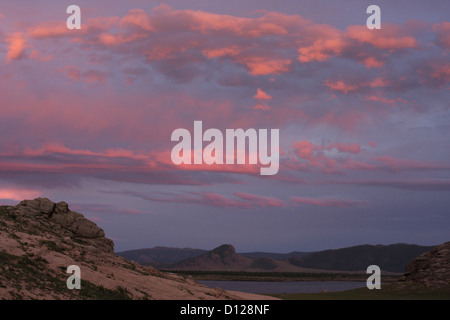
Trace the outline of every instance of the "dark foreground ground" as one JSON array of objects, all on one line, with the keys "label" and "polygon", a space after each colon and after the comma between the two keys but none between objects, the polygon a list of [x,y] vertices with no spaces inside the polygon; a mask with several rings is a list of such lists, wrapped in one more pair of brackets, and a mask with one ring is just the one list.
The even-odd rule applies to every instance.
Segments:
[{"label": "dark foreground ground", "polygon": [[450,300],[450,288],[423,288],[415,286],[401,287],[398,286],[394,283],[382,285],[380,290],[375,289],[371,290],[366,288],[362,288],[344,291],[336,292],[308,293],[288,294],[271,294],[271,296],[286,300]]}]

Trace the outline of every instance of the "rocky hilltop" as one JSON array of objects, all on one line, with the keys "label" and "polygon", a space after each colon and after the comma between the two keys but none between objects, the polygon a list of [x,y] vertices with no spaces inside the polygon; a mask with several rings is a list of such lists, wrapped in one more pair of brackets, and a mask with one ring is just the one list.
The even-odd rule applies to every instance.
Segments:
[{"label": "rocky hilltop", "polygon": [[305,268],[293,265],[287,261],[280,261],[268,257],[254,258],[246,257],[237,253],[234,247],[230,244],[225,244],[198,256],[186,259],[166,267],[169,270],[222,271],[235,271],[258,272],[323,272],[323,270]]},{"label": "rocky hilltop", "polygon": [[[128,261],[114,253],[114,242],[107,238],[103,230],[79,213],[70,210],[68,204],[64,202],[55,203],[45,198],[39,198],[32,200],[25,200],[14,206],[0,206],[0,299],[171,299],[260,299],[264,297],[208,288],[188,278],[172,274],[159,272],[153,268]],[[66,283],[67,279],[70,275],[65,272],[70,265],[78,265],[81,270],[81,290],[68,290]]]},{"label": "rocky hilltop", "polygon": [[218,247],[199,256],[187,259],[177,263],[172,267],[173,269],[186,270],[235,270],[237,267],[242,269],[246,266],[251,264],[252,259],[241,256],[236,253],[235,248],[229,244],[225,244]]},{"label": "rocky hilltop", "polygon": [[446,242],[433,248],[433,249],[428,252],[422,254],[410,262],[406,267],[404,276],[401,280],[401,283],[408,285],[417,285],[428,288],[433,288],[450,287],[450,242]]}]

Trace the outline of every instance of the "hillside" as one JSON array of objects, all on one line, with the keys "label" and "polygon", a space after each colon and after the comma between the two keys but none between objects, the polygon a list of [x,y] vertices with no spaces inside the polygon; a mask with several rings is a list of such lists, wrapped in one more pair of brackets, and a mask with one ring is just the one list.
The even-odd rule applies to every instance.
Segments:
[{"label": "hillside", "polygon": [[336,270],[357,271],[366,270],[367,266],[374,264],[379,266],[382,271],[395,272],[401,273],[405,271],[406,265],[413,259],[423,253],[432,249],[433,247],[422,246],[407,244],[393,244],[391,245],[363,245],[346,248],[316,252],[310,254],[300,258],[292,258],[288,261],[296,266],[310,268],[316,268],[328,270]]},{"label": "hillside", "polygon": [[292,251],[294,252],[286,253],[262,252],[250,252],[238,253],[241,255],[246,257],[258,259],[261,258],[270,258],[276,260],[287,260],[291,258],[298,258],[303,257],[311,253],[312,252],[306,252]]},{"label": "hillside", "polygon": [[207,250],[186,248],[171,248],[167,247],[157,246],[157,247],[133,250],[119,252],[116,254],[130,261],[135,261],[143,265],[147,265],[152,266],[157,268],[164,267],[177,262],[190,258],[198,256],[207,252]]},{"label": "hillside", "polygon": [[[191,258],[197,257],[207,252],[209,250],[188,248],[176,248],[160,246],[157,246],[152,248],[137,249],[118,252],[116,254],[130,261],[134,261],[144,265],[146,265],[161,269],[162,268],[170,268],[172,264]],[[260,252],[251,252],[237,253],[241,256],[254,259],[267,258],[275,260],[284,260],[301,257],[308,255],[311,252],[299,252],[295,251],[288,253]]]},{"label": "hillside", "polygon": [[171,266],[166,269],[180,270],[223,271],[236,271],[259,272],[269,271],[272,272],[322,272],[322,270],[313,270],[306,268],[295,266],[286,261],[281,261],[270,258],[271,257],[253,258],[245,257],[240,254],[238,254],[233,246],[229,244],[224,244],[199,256],[187,259],[171,265]]},{"label": "hillside", "polygon": [[[114,253],[113,241],[105,237],[104,231],[81,214],[70,210],[68,204],[64,202],[54,203],[45,197],[32,200],[24,200],[16,206],[0,206],[0,299],[175,299],[258,299],[262,297],[239,293],[231,293],[218,289],[210,289],[187,278],[168,273],[162,273],[151,267],[147,267],[128,261]],[[66,281],[69,276],[66,272],[68,265],[78,265],[81,270],[81,290],[69,290],[66,285]]]},{"label": "hillside", "polygon": [[239,270],[247,268],[252,263],[252,259],[241,256],[237,254],[233,246],[228,244],[224,244],[199,256],[187,259],[174,264],[170,267],[173,269],[182,270],[234,270],[239,269]]}]

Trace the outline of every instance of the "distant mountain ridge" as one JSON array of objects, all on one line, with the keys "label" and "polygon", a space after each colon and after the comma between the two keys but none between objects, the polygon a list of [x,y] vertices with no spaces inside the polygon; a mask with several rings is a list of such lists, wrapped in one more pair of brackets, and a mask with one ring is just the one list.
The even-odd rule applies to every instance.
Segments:
[{"label": "distant mountain ridge", "polygon": [[413,259],[423,253],[431,250],[434,246],[422,246],[410,244],[393,244],[389,245],[362,245],[339,249],[327,250],[312,253],[300,258],[294,258],[288,259],[292,264],[303,267],[312,268],[316,268],[328,270],[342,270],[351,271],[364,270],[370,265],[378,265],[381,270],[392,272],[404,272],[407,264]]},{"label": "distant mountain ridge", "polygon": [[238,254],[233,246],[229,244],[224,244],[214,249],[199,256],[190,258],[176,263],[166,268],[167,269],[180,270],[190,270],[195,271],[199,270],[204,271],[236,271],[259,272],[269,271],[274,272],[305,272],[312,271],[301,267],[290,264],[287,260],[276,260],[269,257],[255,258],[246,257],[240,254]]},{"label": "distant mountain ridge", "polygon": [[225,244],[218,247],[199,256],[190,258],[180,261],[176,263],[171,266],[172,269],[193,270],[230,270],[243,269],[252,262],[252,259],[237,254],[234,247],[228,244]]},{"label": "distant mountain ridge", "polygon": [[158,246],[157,247],[126,251],[117,253],[118,255],[128,260],[139,262],[140,264],[153,266],[154,267],[162,267],[173,264],[178,262],[189,258],[198,256],[209,251],[201,249],[181,248],[174,248]]},{"label": "distant mountain ridge", "polygon": [[277,260],[284,260],[297,257],[302,257],[307,255],[311,253],[312,252],[306,252],[292,251],[294,252],[287,253],[283,253],[263,252],[252,252],[238,253],[246,257],[258,259],[259,258],[271,258]]},{"label": "distant mountain ridge", "polygon": [[149,249],[134,250],[116,253],[120,256],[144,264],[168,269],[191,270],[219,270],[252,271],[300,272],[317,270],[352,271],[364,271],[369,265],[374,264],[378,265],[382,271],[401,273],[405,270],[406,265],[413,259],[421,254],[430,250],[434,246],[423,246],[412,244],[399,244],[386,245],[361,245],[338,249],[333,249],[314,252],[302,252],[280,253],[257,252],[237,253],[231,244],[222,245],[210,251],[199,249],[184,248],[184,249],[157,247]]}]

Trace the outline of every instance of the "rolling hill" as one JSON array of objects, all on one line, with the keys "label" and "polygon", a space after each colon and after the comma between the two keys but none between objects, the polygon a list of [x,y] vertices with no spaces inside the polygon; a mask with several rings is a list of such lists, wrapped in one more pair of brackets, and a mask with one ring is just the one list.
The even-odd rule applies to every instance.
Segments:
[{"label": "rolling hill", "polygon": [[237,253],[234,247],[229,244],[220,246],[210,251],[199,249],[183,248],[183,249],[159,247],[121,252],[116,254],[127,259],[136,261],[145,265],[150,265],[157,268],[187,270],[202,270],[263,271],[296,272],[315,271],[365,271],[369,265],[376,264],[385,272],[402,273],[409,262],[421,254],[430,250],[433,246],[423,246],[411,244],[373,245],[362,245],[338,249],[326,250],[314,252],[302,252],[296,251],[289,253],[279,253],[257,252]]}]

